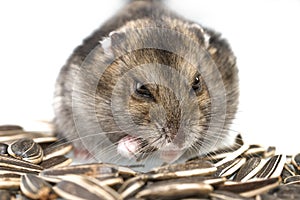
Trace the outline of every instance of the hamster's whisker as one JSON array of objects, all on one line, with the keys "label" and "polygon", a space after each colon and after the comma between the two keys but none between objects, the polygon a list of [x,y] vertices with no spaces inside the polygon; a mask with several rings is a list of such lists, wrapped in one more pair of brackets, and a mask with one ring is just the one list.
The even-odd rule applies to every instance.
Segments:
[{"label": "hamster's whisker", "polygon": [[68,143],[70,143],[72,142],[67,139],[69,138],[59,138],[58,140],[46,147],[50,147],[57,146],[58,147],[64,145]]},{"label": "hamster's whisker", "polygon": [[[99,136],[101,134],[106,134],[107,132],[99,132],[100,133],[90,134],[92,135],[79,136],[76,138],[69,140],[67,141],[71,142],[75,142],[86,138]],[[121,133],[121,131],[116,131],[114,132],[109,132],[107,133]]]},{"label": "hamster's whisker", "polygon": [[[101,157],[101,154],[106,155],[104,154],[108,154],[112,157],[118,157],[121,155],[113,153],[112,153],[115,149],[115,144],[113,144],[103,149],[95,154],[94,155],[95,158],[100,157]],[[102,145],[101,144],[101,143],[97,145],[91,150],[93,151],[98,148],[98,146]]]},{"label": "hamster's whisker", "polygon": [[139,149],[136,153],[136,154],[140,154],[137,158],[138,161],[140,159],[145,156],[143,155],[146,155],[147,151],[151,150],[150,151],[150,153],[153,149],[153,144],[158,141],[162,138],[162,135],[161,135],[158,137],[150,143],[143,147]]},{"label": "hamster's whisker", "polygon": [[239,133],[240,132],[233,129],[229,128],[231,127],[227,127],[221,126],[223,127],[215,125],[200,124],[199,125],[199,126],[205,128],[207,131],[209,127],[210,128],[218,128],[225,131],[230,131],[235,133]]}]

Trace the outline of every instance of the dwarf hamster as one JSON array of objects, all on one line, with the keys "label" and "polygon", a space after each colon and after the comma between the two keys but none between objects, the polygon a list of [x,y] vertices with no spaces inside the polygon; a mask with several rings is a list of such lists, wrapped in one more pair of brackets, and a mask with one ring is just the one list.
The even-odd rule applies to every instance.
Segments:
[{"label": "dwarf hamster", "polygon": [[224,144],[228,135],[228,130],[237,110],[239,93],[238,84],[238,70],[236,66],[236,59],[228,43],[216,32],[181,16],[168,9],[164,3],[158,0],[135,0],[129,2],[119,12],[100,27],[79,46],[75,50],[61,70],[56,83],[54,102],[55,118],[54,122],[56,131],[60,137],[64,138],[74,143],[76,155],[83,156],[89,155],[93,160],[131,166],[140,166],[142,171],[166,163],[181,162],[193,156],[206,153]]}]

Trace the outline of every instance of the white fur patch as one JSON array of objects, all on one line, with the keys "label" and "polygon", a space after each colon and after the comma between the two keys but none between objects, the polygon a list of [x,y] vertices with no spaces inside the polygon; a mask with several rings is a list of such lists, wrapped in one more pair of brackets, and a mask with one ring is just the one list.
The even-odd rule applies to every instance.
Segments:
[{"label": "white fur patch", "polygon": [[117,151],[120,155],[126,158],[132,158],[137,153],[140,148],[140,144],[137,140],[137,139],[131,136],[126,136],[120,140],[118,144]]},{"label": "white fur patch", "polygon": [[105,54],[109,55],[113,55],[113,53],[111,47],[111,39],[110,37],[106,37],[101,41],[98,42],[101,44],[101,45],[103,49]]},{"label": "white fur patch", "polygon": [[114,31],[110,32],[108,37],[104,37],[103,40],[99,41],[99,42],[101,45],[104,51],[104,53],[110,56],[114,56],[112,49],[112,37],[113,35],[121,32],[125,32],[126,31],[122,29],[124,28],[120,29],[119,31]]}]

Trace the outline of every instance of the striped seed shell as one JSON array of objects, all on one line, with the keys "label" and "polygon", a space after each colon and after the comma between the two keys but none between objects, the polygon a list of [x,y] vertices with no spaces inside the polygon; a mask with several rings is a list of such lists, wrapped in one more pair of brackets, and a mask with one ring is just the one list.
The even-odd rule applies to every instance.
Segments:
[{"label": "striped seed shell", "polygon": [[109,164],[97,163],[93,163],[95,164],[85,164],[68,166],[57,168],[46,169],[40,173],[41,176],[46,178],[49,177],[55,177],[57,178],[62,177],[66,175],[75,175],[90,176],[96,178],[113,177],[117,177],[119,173],[118,174],[118,169],[113,166]]},{"label": "striped seed shell", "polygon": [[19,188],[20,184],[20,179],[21,175],[16,174],[12,173],[9,173],[5,174],[0,174],[0,189],[15,189]]},{"label": "striped seed shell", "polygon": [[16,158],[24,160],[32,163],[37,164],[41,162],[43,158],[43,151],[40,145],[36,143],[31,139],[24,138],[16,141],[8,146],[8,153],[12,156]]},{"label": "striped seed shell", "polygon": [[282,155],[278,155],[271,157],[262,168],[256,175],[255,177],[258,178],[272,178],[279,177],[281,174],[282,170],[283,170],[286,159],[286,157]]},{"label": "striped seed shell", "polygon": [[213,187],[211,185],[203,183],[183,183],[169,182],[171,183],[157,184],[152,184],[148,186],[143,190],[137,193],[135,197],[137,198],[154,199],[177,199],[194,196],[195,197],[206,197],[210,193],[213,191]]},{"label": "striped seed shell", "polygon": [[29,198],[34,199],[53,199],[57,197],[53,192],[52,190],[52,186],[44,180],[39,177],[35,175],[29,174],[25,174],[27,175],[22,175],[21,180],[20,188],[23,194]]},{"label": "striped seed shell", "polygon": [[278,186],[281,182],[281,178],[279,177],[275,178],[263,179],[250,180],[245,182],[229,182],[231,181],[226,182],[218,187],[218,190],[223,190],[232,192],[237,193],[244,197],[252,197],[258,194],[260,194],[268,191]]},{"label": "striped seed shell", "polygon": [[71,143],[63,142],[65,143],[61,143],[55,144],[44,149],[44,155],[43,160],[45,160],[49,159],[53,157],[65,155],[71,151],[73,147]]},{"label": "striped seed shell", "polygon": [[146,184],[146,180],[145,176],[141,176],[134,177],[130,179],[129,179],[120,187],[118,191],[123,199],[134,196],[139,190],[141,188]]},{"label": "striped seed shell", "polygon": [[253,157],[249,159],[246,162],[240,169],[237,173],[233,180],[236,181],[244,181],[248,180],[254,176],[255,174],[252,173],[252,177],[251,175],[249,176],[254,169],[258,167],[261,162],[261,158],[257,157]]},{"label": "striped seed shell", "polygon": [[55,156],[57,157],[52,157],[48,159],[41,162],[40,165],[42,167],[45,169],[54,168],[56,168],[68,166],[72,163],[72,159],[70,158],[68,158],[64,156]]},{"label": "striped seed shell", "polygon": [[8,150],[7,152],[8,148],[8,145],[4,143],[0,143],[0,155],[7,155],[8,154]]},{"label": "striped seed shell", "polygon": [[67,199],[77,200],[78,199],[97,200],[101,199],[110,200],[117,200],[121,199],[119,194],[114,190],[111,188],[107,186],[97,184],[93,181],[92,181],[87,177],[79,176],[75,175],[71,175],[63,178],[65,178],[65,179],[54,186],[53,189],[60,197]]},{"label": "striped seed shell", "polygon": [[[238,194],[232,192],[219,190],[216,190],[209,194],[210,198],[213,200],[251,200],[249,199],[251,198],[244,197]],[[251,199],[252,200],[252,197]]]},{"label": "striped seed shell", "polygon": [[[246,162],[246,158],[238,158],[234,160],[232,161],[234,162],[229,161],[230,164],[222,169],[223,170],[220,170],[219,176],[224,177],[228,177],[232,175],[233,175],[233,173],[240,169],[242,165]],[[223,165],[224,166],[226,163]]]},{"label": "striped seed shell", "polygon": [[0,132],[9,131],[17,131],[21,130],[22,132],[23,129],[24,128],[18,125],[1,125],[0,128]]},{"label": "striped seed shell", "polygon": [[292,157],[292,163],[299,171],[300,169],[300,153],[297,154]]},{"label": "striped seed shell", "polygon": [[207,161],[190,161],[186,163],[175,164],[159,167],[154,169],[150,172],[147,174],[149,179],[152,180],[161,180],[174,178],[185,177],[195,176],[206,175],[210,175],[216,172],[217,168],[213,166],[213,164]]},{"label": "striped seed shell", "polygon": [[5,167],[1,169],[8,168],[15,169],[26,170],[37,173],[43,170],[44,169],[40,166],[23,160],[21,160],[11,157],[0,155],[0,167]]},{"label": "striped seed shell", "polygon": [[300,184],[300,175],[294,175],[296,176],[291,176],[286,178],[285,180],[284,178],[284,183],[287,184]]}]

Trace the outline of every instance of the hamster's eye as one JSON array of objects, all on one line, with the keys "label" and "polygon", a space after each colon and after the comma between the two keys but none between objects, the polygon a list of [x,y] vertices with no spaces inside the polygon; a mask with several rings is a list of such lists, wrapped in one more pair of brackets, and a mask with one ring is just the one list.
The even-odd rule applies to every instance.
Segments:
[{"label": "hamster's eye", "polygon": [[139,82],[136,82],[135,85],[135,93],[142,97],[153,99],[154,98],[153,96],[147,87],[147,86]]},{"label": "hamster's eye", "polygon": [[200,79],[200,75],[197,75],[194,80],[193,84],[192,85],[192,89],[196,92],[200,92],[202,89],[201,80]]}]

